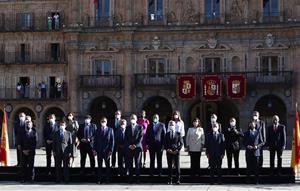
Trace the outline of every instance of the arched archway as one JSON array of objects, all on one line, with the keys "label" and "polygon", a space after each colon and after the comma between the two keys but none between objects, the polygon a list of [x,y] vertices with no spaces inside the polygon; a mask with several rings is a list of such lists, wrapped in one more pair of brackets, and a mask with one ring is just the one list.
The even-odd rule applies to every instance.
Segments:
[{"label": "arched archway", "polygon": [[118,109],[116,104],[113,100],[108,97],[104,96],[102,96],[93,100],[90,107],[90,114],[92,117],[92,122],[98,125],[100,125],[100,119],[101,117],[105,117],[107,118],[109,123],[114,119],[114,114]]},{"label": "arched archway", "polygon": [[172,113],[172,106],[169,101],[165,98],[160,96],[154,96],[156,97],[152,97],[145,101],[143,108],[146,112],[147,113],[147,117],[151,122],[153,114],[158,114],[160,117],[160,121],[166,123],[167,126],[167,122],[170,120]]},{"label": "arched archway", "polygon": [[24,115],[28,115],[31,116],[33,122],[36,118],[36,116],[34,112],[34,111],[27,107],[22,107],[20,108],[16,111],[13,120],[14,118],[14,122],[17,122],[19,119],[19,114],[22,112],[26,114]]},{"label": "arched archway", "polygon": [[280,122],[286,125],[287,121],[287,109],[285,103],[278,97],[274,95],[267,95],[260,98],[255,105],[255,106],[254,110],[259,111],[260,115],[260,119],[265,121],[267,125],[272,123],[272,116],[277,115],[279,116],[280,120]]},{"label": "arched archway", "polygon": [[61,121],[65,116],[65,115],[64,111],[57,107],[51,107],[47,109],[43,116],[43,122],[44,126],[46,124],[48,120],[48,116],[51,114],[54,114],[56,117],[56,121]]},{"label": "arched archway", "polygon": [[236,118],[238,126],[239,124],[239,111],[235,104],[233,103],[229,100],[223,100],[219,102],[203,102],[199,101],[192,105],[189,110],[189,114],[190,118],[189,121],[189,125],[191,125],[192,120],[196,117],[200,119],[204,128],[205,129],[208,125],[210,122],[210,118],[211,114],[215,113],[218,117],[218,122],[221,123],[222,127],[227,126],[229,123],[229,119],[232,117]]}]

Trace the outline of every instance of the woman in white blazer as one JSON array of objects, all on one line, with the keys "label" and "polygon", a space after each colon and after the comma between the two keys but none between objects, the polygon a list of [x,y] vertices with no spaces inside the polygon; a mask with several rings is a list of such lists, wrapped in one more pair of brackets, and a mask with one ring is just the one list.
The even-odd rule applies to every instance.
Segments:
[{"label": "woman in white blazer", "polygon": [[204,146],[205,141],[205,137],[203,128],[201,127],[201,123],[199,118],[195,118],[193,121],[193,127],[190,127],[188,130],[186,137],[186,144],[190,157],[191,176],[200,175],[200,163],[201,153]]}]

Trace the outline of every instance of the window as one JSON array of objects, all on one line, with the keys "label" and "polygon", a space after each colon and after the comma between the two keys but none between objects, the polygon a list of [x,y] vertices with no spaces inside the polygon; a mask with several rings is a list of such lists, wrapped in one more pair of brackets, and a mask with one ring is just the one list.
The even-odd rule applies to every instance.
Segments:
[{"label": "window", "polygon": [[220,0],[205,0],[205,17],[210,19],[213,18],[220,17]]},{"label": "window", "polygon": [[17,60],[15,60],[19,63],[24,63],[29,61],[28,58],[29,58],[28,45],[29,44],[20,44],[18,55],[16,55]]},{"label": "window", "polygon": [[32,25],[32,15],[28,13],[22,13],[24,14],[20,14],[19,19],[19,29],[23,30],[27,30],[31,29]]},{"label": "window", "polygon": [[148,68],[148,72],[150,75],[150,77],[163,77],[166,70],[166,63],[165,59],[161,58],[151,58],[150,60],[149,58]]},{"label": "window", "polygon": [[216,73],[221,72],[221,59],[219,58],[205,58],[204,68],[204,72],[207,73]]},{"label": "window", "polygon": [[278,0],[263,0],[263,16],[267,17],[272,16],[278,16]]},{"label": "window", "polygon": [[49,14],[47,18],[47,26],[48,30],[58,30],[60,29],[61,21],[61,17],[59,12],[53,12]]},{"label": "window", "polygon": [[51,60],[49,61],[53,62],[57,62],[59,61],[60,53],[60,45],[57,43],[52,43],[51,46]]},{"label": "window", "polygon": [[148,0],[148,17],[150,21],[159,21],[163,20],[163,0]]},{"label": "window", "polygon": [[112,65],[110,60],[96,60],[95,63],[95,75],[110,75],[112,70]]},{"label": "window", "polygon": [[273,76],[278,75],[279,69],[280,71],[279,62],[279,57],[277,56],[264,56],[260,59],[262,59],[261,64],[261,69],[260,67],[262,74],[262,75],[269,76]]},{"label": "window", "polygon": [[97,0],[97,10],[96,8],[97,17],[98,21],[107,21],[110,15],[110,0]]}]

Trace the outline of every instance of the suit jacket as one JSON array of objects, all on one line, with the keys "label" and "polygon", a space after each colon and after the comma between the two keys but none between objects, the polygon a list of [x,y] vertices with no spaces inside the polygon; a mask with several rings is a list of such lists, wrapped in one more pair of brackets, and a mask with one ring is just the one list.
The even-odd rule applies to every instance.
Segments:
[{"label": "suit jacket", "polygon": [[212,132],[207,135],[207,139],[205,139],[206,150],[206,154],[210,156],[208,157],[214,157],[219,158],[223,155],[225,154],[225,139],[224,134],[220,133],[217,133],[217,139],[214,138],[214,136],[213,132]]},{"label": "suit jacket", "polygon": [[14,125],[15,142],[15,146],[21,145],[20,144],[20,140],[21,136],[25,133],[25,121],[23,125],[20,125],[20,121],[18,120]]},{"label": "suit jacket", "polygon": [[[254,156],[258,156],[257,157],[261,155],[260,152],[265,143],[263,139],[262,131],[256,130],[254,135],[251,135],[251,131],[249,128],[244,134],[244,143],[246,150],[246,157],[250,155]],[[253,146],[257,146],[257,149],[248,149],[247,147],[248,145]]]},{"label": "suit jacket", "polygon": [[[88,139],[90,139],[90,146],[93,147],[93,143],[95,131],[96,131],[97,127],[95,124],[91,123],[90,122],[90,126],[88,134]],[[77,134],[78,140],[79,138],[80,143],[82,143],[81,140],[82,139],[86,138],[83,136],[85,136],[84,131],[85,127],[85,123],[82,124],[80,124],[79,127]]]},{"label": "suit jacket", "polygon": [[223,130],[225,138],[226,145],[226,149],[240,150],[241,148],[240,138],[243,137],[243,132],[239,129],[241,128],[234,127],[236,128],[228,127]]},{"label": "suit jacket", "polygon": [[43,133],[44,137],[45,142],[46,141],[48,140],[52,140],[53,136],[53,135],[58,128],[57,124],[55,123],[52,127],[50,122],[49,121],[44,127]]},{"label": "suit jacket", "polygon": [[126,128],[124,131],[124,137],[123,134],[122,129],[120,128],[116,130],[115,139],[115,144],[116,148],[121,149],[123,149],[125,146],[125,136]]},{"label": "suit jacket", "polygon": [[183,139],[180,133],[180,132],[172,132],[174,133],[175,133],[173,137],[171,137],[171,133],[173,133],[170,131],[168,131],[165,136],[164,142],[164,146],[165,150],[169,150],[169,149],[173,151],[178,151],[178,153],[179,155],[179,151],[182,149],[183,143]]},{"label": "suit jacket", "polygon": [[21,150],[30,150],[31,154],[35,154],[35,151],[37,143],[37,133],[35,128],[33,127],[30,132],[28,128],[26,128],[24,133],[21,137],[20,135],[20,140]]},{"label": "suit jacket", "polygon": [[142,142],[143,132],[143,127],[140,125],[136,124],[135,129],[133,134],[132,131],[132,127],[133,126],[129,125],[126,127],[125,136],[125,147],[127,148],[131,145],[135,145],[136,147],[137,148],[142,149],[141,140]]},{"label": "suit jacket", "polygon": [[260,119],[257,123],[256,121],[256,129],[261,132],[262,136],[264,142],[266,142],[266,129],[265,122],[261,120]]},{"label": "suit jacket", "polygon": [[116,130],[120,128],[120,120],[118,121],[118,125],[116,125],[116,118],[112,118],[114,119],[109,120],[109,122],[108,126],[112,128],[114,131],[115,133],[116,131]]},{"label": "suit jacket", "polygon": [[276,131],[274,130],[274,126],[272,125],[268,127],[268,131],[267,142],[266,144],[269,146],[269,149],[284,149],[286,145],[286,127],[284,125],[280,124],[279,124]]},{"label": "suit jacket", "polygon": [[154,131],[154,123],[150,123],[147,129],[146,134],[146,144],[147,144],[149,149],[152,150],[162,150],[163,148],[164,140],[166,133],[166,131],[165,124],[160,122],[157,124],[156,131]]},{"label": "suit jacket", "polygon": [[103,156],[101,157],[107,158],[109,157],[108,153],[113,151],[114,145],[114,133],[112,128],[108,127],[107,126],[105,130],[104,131],[102,127],[98,127],[96,130],[94,135],[93,148],[97,153],[98,156]]},{"label": "suit jacket", "polygon": [[72,152],[72,134],[68,131],[64,131],[63,133],[63,137],[61,140],[60,131],[62,130],[59,130],[55,132],[53,136],[53,151],[57,157],[70,156]]}]

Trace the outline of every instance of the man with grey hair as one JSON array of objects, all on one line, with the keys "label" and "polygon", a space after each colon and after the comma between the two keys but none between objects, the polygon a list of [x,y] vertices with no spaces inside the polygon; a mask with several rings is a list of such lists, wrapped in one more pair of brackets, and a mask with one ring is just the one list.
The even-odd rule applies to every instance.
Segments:
[{"label": "man with grey hair", "polygon": [[273,124],[268,127],[267,146],[269,147],[270,155],[270,161],[271,175],[274,175],[274,167],[275,155],[277,152],[277,171],[275,172],[278,176],[279,175],[281,170],[282,164],[282,153],[286,146],[286,127],[278,122],[280,121],[279,116],[275,115],[273,117]]}]

